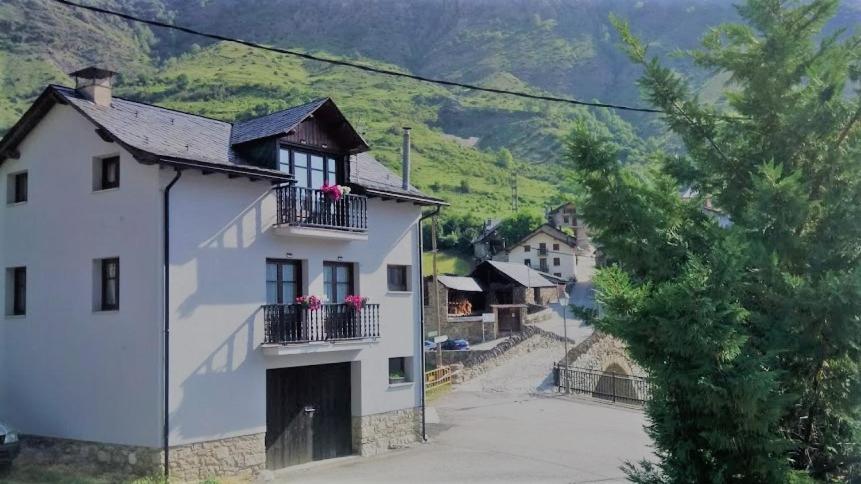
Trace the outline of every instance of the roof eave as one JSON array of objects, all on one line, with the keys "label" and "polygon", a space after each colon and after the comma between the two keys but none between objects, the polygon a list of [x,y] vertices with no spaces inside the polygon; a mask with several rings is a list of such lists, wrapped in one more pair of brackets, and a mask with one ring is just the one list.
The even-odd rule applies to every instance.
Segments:
[{"label": "roof eave", "polygon": [[365,189],[366,194],[372,197],[376,196],[382,198],[407,201],[413,202],[418,205],[431,206],[450,206],[450,204],[442,200],[429,197],[423,197],[415,195],[410,195],[394,192],[379,189],[375,189],[362,186],[361,183],[352,183]]}]

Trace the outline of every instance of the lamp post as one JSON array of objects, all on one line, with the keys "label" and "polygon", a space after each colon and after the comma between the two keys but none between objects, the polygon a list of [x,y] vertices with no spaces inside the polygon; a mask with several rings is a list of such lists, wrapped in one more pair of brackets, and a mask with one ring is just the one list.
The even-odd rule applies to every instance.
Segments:
[{"label": "lamp post", "polygon": [[567,380],[568,374],[568,347],[567,324],[567,309],[569,301],[568,293],[566,288],[558,299],[561,306],[563,318],[564,352],[564,356],[563,360],[564,364],[564,378],[560,378],[560,382],[565,381],[565,389],[567,394],[569,389]]}]

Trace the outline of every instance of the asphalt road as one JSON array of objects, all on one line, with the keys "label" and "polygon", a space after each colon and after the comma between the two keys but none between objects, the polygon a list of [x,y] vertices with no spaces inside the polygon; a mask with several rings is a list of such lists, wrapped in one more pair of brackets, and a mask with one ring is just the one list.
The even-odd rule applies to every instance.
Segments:
[{"label": "asphalt road", "polygon": [[649,440],[643,430],[645,420],[641,411],[554,393],[549,383],[549,367],[559,351],[553,346],[524,354],[459,387],[433,404],[432,416],[438,415],[440,422],[427,425],[431,442],[371,458],[351,458],[333,463],[317,463],[307,468],[291,469],[276,476],[276,481],[318,483],[349,482],[401,483],[444,482],[590,483],[625,482],[619,466],[626,460],[638,460],[650,456]]}]

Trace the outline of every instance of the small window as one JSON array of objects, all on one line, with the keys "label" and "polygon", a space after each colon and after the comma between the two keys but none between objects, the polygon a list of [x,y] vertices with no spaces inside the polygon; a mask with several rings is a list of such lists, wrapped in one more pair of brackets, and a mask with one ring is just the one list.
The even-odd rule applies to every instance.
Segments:
[{"label": "small window", "polygon": [[529,245],[524,245],[524,252],[530,252],[531,250],[531,246]]},{"label": "small window", "polygon": [[411,382],[412,380],[411,373],[412,375],[411,366],[412,359],[408,357],[395,357],[393,358],[389,358],[389,384],[393,384]]},{"label": "small window", "polygon": [[112,311],[119,310],[120,294],[120,265],[119,258],[96,259],[94,266],[98,275],[98,285],[96,289],[96,300],[95,309],[98,311]]},{"label": "small window", "polygon": [[26,202],[28,199],[28,174],[26,171],[8,175],[7,183],[7,203],[13,204]]},{"label": "small window", "polygon": [[566,224],[570,223],[570,217],[568,216],[564,216],[563,219],[563,223],[567,223]]},{"label": "small window", "polygon": [[531,260],[529,259],[524,259],[524,264],[527,266],[531,267]]},{"label": "small window", "polygon": [[6,315],[22,316],[26,314],[26,303],[27,281],[26,267],[16,267],[7,269],[6,274]]},{"label": "small window", "polygon": [[556,243],[554,243],[553,246],[552,245],[554,251],[559,251],[560,249],[560,244]]},{"label": "small window", "polygon": [[562,274],[557,272],[553,274],[556,275],[554,276],[561,277],[562,275]]},{"label": "small window", "polygon": [[97,191],[102,190],[114,189],[120,186],[120,156],[109,156],[101,158],[95,158],[93,166],[93,190]]},{"label": "small window", "polygon": [[560,263],[560,258],[556,257],[554,258],[553,259],[553,264],[554,266],[558,266],[562,263]]},{"label": "small window", "polygon": [[404,292],[410,290],[409,285],[409,266],[403,265],[388,265],[388,291],[399,291]]}]

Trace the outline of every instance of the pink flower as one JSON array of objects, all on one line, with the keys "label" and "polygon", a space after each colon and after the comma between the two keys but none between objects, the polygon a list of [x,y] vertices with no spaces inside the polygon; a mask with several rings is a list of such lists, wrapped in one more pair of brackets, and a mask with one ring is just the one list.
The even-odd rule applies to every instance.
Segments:
[{"label": "pink flower", "polygon": [[304,308],[312,311],[320,309],[322,305],[322,300],[316,296],[311,295],[309,296],[298,296],[296,299],[296,303],[300,305]]},{"label": "pink flower", "polygon": [[344,193],[342,188],[338,185],[329,185],[325,183],[321,186],[321,190],[327,197],[336,202],[342,197]]},{"label": "pink flower", "polygon": [[363,297],[359,295],[350,295],[345,298],[345,303],[356,311],[360,311],[367,302],[367,298]]}]

